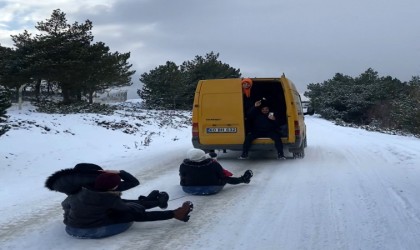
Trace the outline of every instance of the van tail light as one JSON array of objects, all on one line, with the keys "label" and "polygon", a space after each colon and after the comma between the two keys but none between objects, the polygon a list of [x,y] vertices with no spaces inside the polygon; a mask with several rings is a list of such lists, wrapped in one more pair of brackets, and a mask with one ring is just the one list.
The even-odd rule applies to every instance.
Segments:
[{"label": "van tail light", "polygon": [[296,137],[298,135],[300,135],[300,129],[299,122],[298,121],[294,121],[295,133]]},{"label": "van tail light", "polygon": [[192,135],[193,137],[197,137],[199,136],[198,123],[193,123],[192,126]]}]

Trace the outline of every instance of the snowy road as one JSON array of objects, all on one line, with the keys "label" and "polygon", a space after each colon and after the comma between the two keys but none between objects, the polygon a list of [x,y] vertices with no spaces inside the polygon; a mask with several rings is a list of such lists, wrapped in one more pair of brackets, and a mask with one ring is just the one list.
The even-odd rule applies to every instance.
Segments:
[{"label": "snowy road", "polygon": [[[189,139],[189,129],[185,130],[185,139],[174,145],[169,144],[151,153],[106,162],[110,165],[118,164],[137,176],[141,182],[140,187],[127,191],[123,197],[132,198],[157,188],[168,192],[171,196],[170,209],[175,208],[186,200],[191,200],[196,206],[188,223],[182,223],[176,220],[156,222],[138,223],[125,233],[114,237],[101,240],[78,240],[65,235],[61,221],[61,211],[57,204],[64,198],[62,194],[47,192],[38,205],[44,212],[2,224],[0,235],[0,249],[197,249],[255,249],[310,250],[364,249],[373,250],[420,249],[420,140],[416,138],[388,135],[351,128],[338,127],[327,121],[314,117],[307,117],[308,137],[308,146],[305,159],[280,161],[274,160],[274,152],[251,152],[251,160],[241,161],[236,159],[240,152],[219,153],[219,162],[237,176],[247,169],[253,169],[254,177],[249,185],[227,186],[220,194],[205,197],[185,195],[178,185],[178,167],[185,153],[191,146]],[[20,231],[19,223],[25,225],[26,230]]]}]

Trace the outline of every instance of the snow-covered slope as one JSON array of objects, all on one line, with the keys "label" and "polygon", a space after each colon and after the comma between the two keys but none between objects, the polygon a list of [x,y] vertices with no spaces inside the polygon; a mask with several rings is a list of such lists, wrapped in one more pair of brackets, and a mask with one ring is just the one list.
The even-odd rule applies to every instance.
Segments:
[{"label": "snow-covered slope", "polygon": [[[340,127],[316,117],[307,117],[308,145],[305,159],[277,161],[274,152],[251,152],[251,160],[243,161],[237,160],[240,152],[219,153],[219,162],[236,175],[240,175],[247,169],[254,170],[254,177],[249,185],[226,186],[222,192],[213,196],[190,196],[183,193],[179,186],[178,167],[191,145],[188,112],[181,114],[150,111],[128,116],[121,113],[108,117],[88,114],[72,115],[48,115],[29,111],[31,107],[19,112],[14,106],[8,112],[13,122],[22,121],[27,129],[13,129],[0,138],[0,198],[0,249],[279,249],[285,250],[304,249],[381,249],[420,249],[420,139],[364,131],[360,129]],[[154,222],[137,223],[125,233],[101,240],[81,240],[70,237],[64,231],[60,203],[64,198],[64,194],[48,191],[43,185],[47,176],[57,170],[71,167],[80,162],[93,162],[107,169],[124,169],[138,177],[141,185],[124,193],[124,198],[135,198],[154,189],[167,190],[171,198],[169,210],[178,207],[183,201],[190,200],[196,205],[189,222],[185,223],[174,220]],[[126,134],[120,129],[111,130],[97,124],[104,120],[118,124],[122,119],[138,130]]]}]

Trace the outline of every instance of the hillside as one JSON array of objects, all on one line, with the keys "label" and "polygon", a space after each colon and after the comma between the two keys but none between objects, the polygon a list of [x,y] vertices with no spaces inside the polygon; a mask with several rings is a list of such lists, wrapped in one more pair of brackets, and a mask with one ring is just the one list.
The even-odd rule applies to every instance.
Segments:
[{"label": "hillside", "polygon": [[[420,249],[420,144],[420,140],[415,138],[377,133],[354,128],[340,127],[317,117],[307,117],[308,146],[305,159],[277,161],[274,152],[252,152],[248,161],[237,160],[240,152],[219,153],[219,162],[237,176],[247,169],[253,169],[254,177],[249,185],[226,186],[220,194],[205,197],[185,195],[179,187],[178,168],[188,149],[192,147],[190,139],[189,112],[150,111],[129,109],[122,109],[110,116],[91,114],[55,115],[38,113],[27,104],[21,112],[15,106],[9,109],[10,121],[14,124],[21,124],[20,128],[15,127],[0,138],[0,182],[2,186],[0,193],[2,200],[0,204],[0,249],[126,249],[280,249],[284,250],[307,249],[331,250],[342,249],[390,249]],[[154,189],[166,190],[170,196],[169,210],[178,207],[183,201],[190,200],[196,205],[189,222],[185,223],[174,220],[155,222],[137,223],[125,233],[101,240],[81,240],[70,237],[64,231],[60,203],[64,198],[63,194],[49,191],[43,185],[47,176],[60,169],[72,167],[78,162],[90,162],[98,164],[107,169],[123,169],[135,175],[141,181],[141,185],[124,193],[124,198],[135,198]],[[128,132],[118,128],[118,124],[131,128]],[[104,124],[114,124],[110,128]]]}]

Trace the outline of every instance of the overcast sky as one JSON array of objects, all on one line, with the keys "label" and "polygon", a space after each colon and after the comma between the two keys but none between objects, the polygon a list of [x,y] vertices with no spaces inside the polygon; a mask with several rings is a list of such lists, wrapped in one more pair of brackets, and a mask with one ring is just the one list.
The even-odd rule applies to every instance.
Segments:
[{"label": "overcast sky", "polygon": [[212,51],[220,54],[219,60],[235,68],[239,68],[244,77],[277,77],[284,73],[303,91],[308,83],[318,83],[332,78],[336,72],[356,77],[370,67],[377,71],[381,77],[389,75],[404,81],[409,81],[412,76],[420,75],[420,0],[414,0],[277,0],[68,0],[0,0],[0,45],[9,47],[13,45],[10,35],[23,33],[25,29],[34,34],[36,23],[50,18],[54,9],[59,9],[65,13],[69,24],[76,22],[82,23],[89,18],[93,23],[94,42],[101,41],[110,47],[112,52],[118,51],[122,53],[131,52],[130,62],[137,73],[133,81],[138,84],[139,75],[169,61],[179,64],[192,59],[197,55],[203,56]]}]

